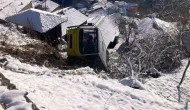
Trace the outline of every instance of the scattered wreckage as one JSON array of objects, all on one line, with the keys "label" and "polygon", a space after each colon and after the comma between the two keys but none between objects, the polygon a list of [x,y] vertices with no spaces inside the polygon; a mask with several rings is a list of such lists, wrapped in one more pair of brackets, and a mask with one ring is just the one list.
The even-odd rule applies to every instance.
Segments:
[{"label": "scattered wreckage", "polygon": [[[109,46],[110,43],[116,42],[116,37],[120,35],[119,34],[118,24],[114,21],[117,20],[120,16],[121,18],[120,14],[115,14],[108,16],[100,16],[89,18],[84,15],[75,9],[73,8],[67,8],[59,10],[53,13],[31,8],[31,9],[26,10],[14,15],[7,17],[6,20],[8,21],[24,27],[28,27],[33,30],[34,30],[43,36],[44,39],[46,39],[51,42],[61,38],[64,41],[62,38],[66,38],[65,39],[68,45],[67,46],[67,50],[68,56],[83,56],[96,55],[100,57],[105,67],[107,67],[107,50]],[[90,35],[93,39],[88,38]],[[86,38],[86,43],[85,41]]]},{"label": "scattered wreckage", "polygon": [[[25,10],[16,14],[10,15],[12,16],[7,16],[5,20],[24,27],[29,27],[40,35],[42,39],[55,46],[61,47],[60,43],[67,44],[67,52],[68,56],[89,56],[94,55],[99,56],[105,67],[109,66],[108,65],[108,49],[112,47],[112,48],[116,45],[119,34],[119,20],[124,16],[129,16],[135,13],[138,9],[138,5],[124,2],[118,2],[113,3],[109,2],[104,3],[106,1],[95,3],[89,8],[88,12],[82,13],[78,10],[70,7],[61,9],[54,11],[59,5],[53,5],[54,8],[50,9],[46,11],[41,10],[32,8],[26,9],[30,7],[30,4],[22,9]],[[157,23],[164,31],[171,27],[169,24],[166,27],[162,26],[163,22],[158,19],[146,18],[135,22],[138,27],[137,32],[138,30],[138,38],[143,37],[143,35],[147,36],[146,32],[150,33],[150,29],[152,25],[152,22]],[[153,35],[157,33],[156,31],[152,31]],[[47,1],[51,4],[52,1]],[[42,7],[44,4],[42,2]]]}]

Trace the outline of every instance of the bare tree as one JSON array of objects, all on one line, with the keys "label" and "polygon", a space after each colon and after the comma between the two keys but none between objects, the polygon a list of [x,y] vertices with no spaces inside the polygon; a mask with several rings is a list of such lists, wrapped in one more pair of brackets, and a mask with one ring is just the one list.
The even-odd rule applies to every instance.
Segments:
[{"label": "bare tree", "polygon": [[174,21],[172,22],[178,21],[182,19],[186,19],[189,14],[190,0],[143,0],[145,1],[141,2],[142,9],[140,9],[140,11],[143,10],[148,10],[145,12],[148,12],[157,13],[159,18],[160,18],[167,21]]},{"label": "bare tree", "polygon": [[[142,73],[146,73],[152,76],[154,72],[156,75],[159,71],[166,72],[171,71],[176,68],[180,66],[182,57],[184,56],[184,51],[180,38],[180,34],[177,36],[172,36],[168,33],[164,32],[161,28],[157,28],[157,29],[160,33],[156,36],[152,36],[148,35],[144,38],[140,39],[137,38],[137,34],[139,34],[135,32],[137,26],[134,25],[134,19],[132,19],[130,23],[125,23],[125,27],[128,27],[124,29],[124,23],[121,22],[121,34],[123,34],[124,35],[126,39],[121,52],[118,56],[118,60],[112,62],[111,67],[110,65],[111,73],[111,77],[117,78],[121,78],[129,76],[137,76]],[[158,25],[155,22],[154,25]],[[128,40],[132,38],[134,40]]]}]

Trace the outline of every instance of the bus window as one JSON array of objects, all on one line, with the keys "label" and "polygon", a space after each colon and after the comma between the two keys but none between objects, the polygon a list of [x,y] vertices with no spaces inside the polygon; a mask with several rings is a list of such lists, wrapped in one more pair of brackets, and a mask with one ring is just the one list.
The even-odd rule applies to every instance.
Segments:
[{"label": "bus window", "polygon": [[70,47],[71,49],[72,47],[72,35],[71,33],[69,41]]},{"label": "bus window", "polygon": [[95,29],[84,29],[83,32],[83,40],[82,44],[83,42],[82,49],[84,54],[87,54],[98,53],[98,41],[97,30]]},{"label": "bus window", "polygon": [[84,42],[83,35],[83,29],[81,29],[79,33],[79,49],[81,54],[84,54],[84,50],[83,45],[84,45],[83,40]]}]

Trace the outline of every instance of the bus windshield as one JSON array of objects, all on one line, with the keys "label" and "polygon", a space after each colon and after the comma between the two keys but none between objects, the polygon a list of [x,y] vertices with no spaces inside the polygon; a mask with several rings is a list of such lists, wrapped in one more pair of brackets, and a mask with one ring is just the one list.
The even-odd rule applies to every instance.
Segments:
[{"label": "bus windshield", "polygon": [[97,29],[81,29],[80,36],[80,50],[82,54],[89,54],[98,53],[98,40]]}]

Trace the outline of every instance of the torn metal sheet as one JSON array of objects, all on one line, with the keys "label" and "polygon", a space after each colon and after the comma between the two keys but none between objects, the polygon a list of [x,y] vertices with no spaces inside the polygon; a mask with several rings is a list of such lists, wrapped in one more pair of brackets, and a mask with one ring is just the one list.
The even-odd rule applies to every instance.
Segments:
[{"label": "torn metal sheet", "polygon": [[83,14],[74,8],[65,8],[60,10],[59,10],[53,13],[55,13],[61,15],[63,15],[67,17],[68,19],[67,21],[62,23],[61,25],[62,31],[62,36],[66,35],[66,31],[67,27],[73,26],[77,26],[82,24],[87,21],[88,18]]},{"label": "torn metal sheet", "polygon": [[110,43],[111,42],[113,42],[116,36],[119,36],[119,30],[117,20],[118,22],[118,19],[122,16],[119,14],[113,14],[113,15],[101,17],[98,16],[98,17],[89,18],[88,23],[92,23],[96,25],[94,26],[97,26],[99,32],[103,39],[103,41],[105,45],[106,49]]}]

